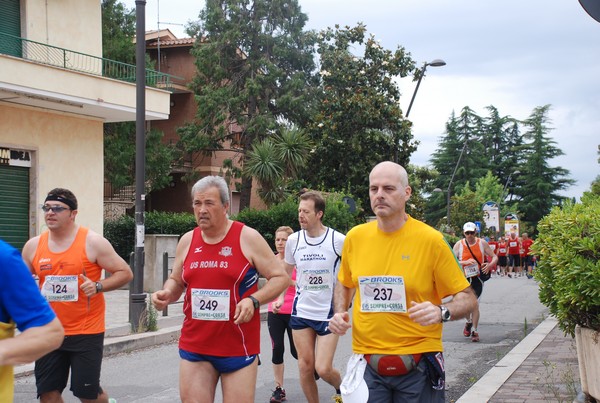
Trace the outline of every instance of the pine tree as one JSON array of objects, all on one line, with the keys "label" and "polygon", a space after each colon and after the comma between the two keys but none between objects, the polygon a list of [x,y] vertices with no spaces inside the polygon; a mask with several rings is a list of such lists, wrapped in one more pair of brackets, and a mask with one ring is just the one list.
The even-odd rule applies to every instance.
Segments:
[{"label": "pine tree", "polygon": [[[518,165],[522,162],[519,158],[519,153],[515,152],[516,148],[522,144],[522,138],[519,131],[519,122],[515,119],[509,116],[501,116],[497,108],[492,105],[486,108],[489,114],[484,120],[484,125],[482,141],[486,158],[489,162],[489,167],[494,176],[498,177],[501,184],[505,184],[511,174],[517,170]],[[505,201],[503,197],[498,201]]]},{"label": "pine tree", "polygon": [[440,140],[440,146],[433,154],[431,160],[433,166],[440,174],[434,184],[443,192],[433,194],[426,213],[427,221],[433,223],[438,222],[440,218],[447,214],[446,208],[448,203],[448,191],[450,195],[450,204],[452,204],[452,195],[459,194],[467,183],[475,181],[481,177],[485,176],[490,164],[486,157],[486,151],[482,140],[484,130],[483,119],[467,106],[465,106],[458,117],[453,112],[446,126],[446,134]]},{"label": "pine tree", "polygon": [[527,130],[523,135],[525,142],[518,150],[523,156],[526,161],[520,168],[518,192],[521,196],[519,207],[523,215],[520,219],[530,223],[534,228],[541,218],[550,212],[551,208],[561,202],[563,197],[557,194],[558,190],[563,190],[576,182],[568,177],[569,171],[561,167],[551,167],[549,163],[553,158],[565,154],[556,146],[556,142],[547,135],[553,129],[549,127],[550,121],[548,116],[550,105],[544,106],[535,108],[528,118],[523,123]]}]

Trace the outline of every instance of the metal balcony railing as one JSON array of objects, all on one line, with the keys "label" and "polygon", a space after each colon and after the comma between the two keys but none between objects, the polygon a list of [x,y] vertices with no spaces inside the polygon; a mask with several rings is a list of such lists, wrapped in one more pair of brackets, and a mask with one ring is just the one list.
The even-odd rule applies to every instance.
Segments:
[{"label": "metal balcony railing", "polygon": [[[8,55],[43,64],[114,79],[132,83],[136,81],[136,66],[90,55],[37,42],[18,37],[0,32],[0,52]],[[181,78],[146,68],[146,85],[168,90],[172,88],[173,80],[179,81]]]}]

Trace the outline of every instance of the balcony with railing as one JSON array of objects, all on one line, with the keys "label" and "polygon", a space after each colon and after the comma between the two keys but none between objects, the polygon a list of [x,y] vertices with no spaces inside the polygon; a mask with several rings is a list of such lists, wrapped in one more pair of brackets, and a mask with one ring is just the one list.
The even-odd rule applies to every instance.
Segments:
[{"label": "balcony with railing", "polygon": [[[132,83],[136,81],[136,66],[90,55],[29,40],[0,32],[0,53],[47,65],[74,71],[85,73]],[[152,87],[168,90],[172,88],[173,84],[184,79],[150,69],[146,69],[146,85]]]},{"label": "balcony with railing", "polygon": [[[136,66],[26,39],[0,32],[0,103],[44,109],[100,119],[106,122],[136,121]],[[180,91],[182,78],[145,68],[145,121],[168,119],[170,111],[170,99],[172,94]]]}]

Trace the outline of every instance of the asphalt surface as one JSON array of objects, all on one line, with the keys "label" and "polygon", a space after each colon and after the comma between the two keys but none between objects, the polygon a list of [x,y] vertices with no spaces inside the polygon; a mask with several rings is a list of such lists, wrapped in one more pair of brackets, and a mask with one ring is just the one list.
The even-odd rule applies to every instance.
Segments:
[{"label": "asphalt surface", "polygon": [[[481,342],[475,343],[462,335],[464,321],[449,322],[445,325],[443,334],[447,377],[446,401],[455,402],[508,353],[547,316],[547,309],[538,301],[538,288],[536,282],[523,277],[514,279],[494,277],[487,282],[480,302],[481,318],[479,328]],[[127,323],[128,318],[127,291],[107,292],[107,335],[101,385],[119,402],[179,402],[178,385],[178,368],[179,360],[176,341],[182,318],[180,304],[170,307],[170,317],[159,320],[160,331],[131,335]],[[272,371],[270,363],[270,341],[264,321],[261,331],[262,364],[259,368],[255,402],[268,402],[273,388]],[[18,376],[15,383],[15,402],[35,402],[35,381],[32,375],[27,375],[32,367],[25,366],[15,369]],[[305,400],[300,387],[297,365],[286,349],[285,386],[289,402]],[[351,335],[340,337],[333,364],[343,375],[346,363],[351,354]],[[329,401],[334,391],[332,387],[321,380],[318,382],[321,401]],[[67,389],[63,394],[65,402],[78,402]],[[220,401],[219,393],[216,401]]]}]

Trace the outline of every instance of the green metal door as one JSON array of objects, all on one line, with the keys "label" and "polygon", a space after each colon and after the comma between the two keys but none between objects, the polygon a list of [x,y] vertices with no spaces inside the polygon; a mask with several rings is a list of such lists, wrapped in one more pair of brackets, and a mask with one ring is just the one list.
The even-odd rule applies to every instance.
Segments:
[{"label": "green metal door", "polygon": [[29,237],[29,181],[30,169],[26,167],[0,165],[0,238],[20,250]]},{"label": "green metal door", "polygon": [[0,53],[7,54],[12,56],[21,57],[22,53],[21,40],[19,39],[21,35],[20,4],[20,0],[0,0]]}]

